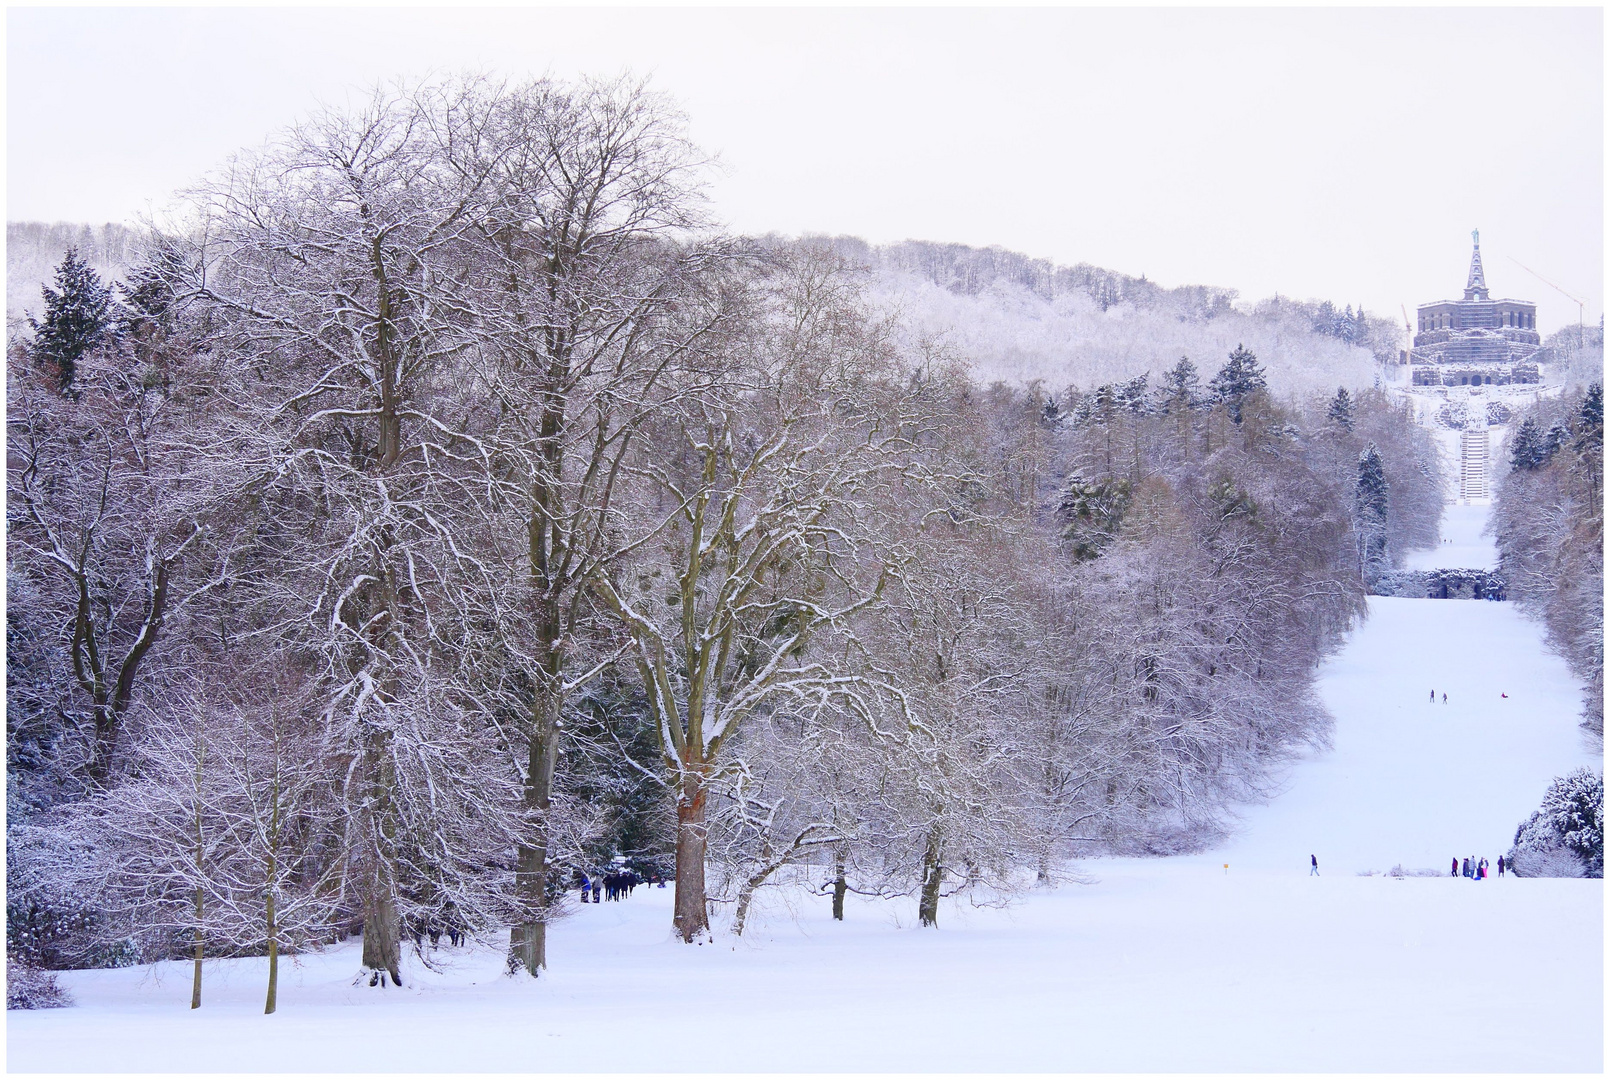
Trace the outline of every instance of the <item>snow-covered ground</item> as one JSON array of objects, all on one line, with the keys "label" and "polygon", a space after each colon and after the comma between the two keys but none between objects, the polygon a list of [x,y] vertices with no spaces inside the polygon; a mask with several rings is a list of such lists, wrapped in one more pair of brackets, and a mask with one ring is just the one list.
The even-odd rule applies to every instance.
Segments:
[{"label": "snow-covered ground", "polygon": [[[78,1008],[9,1015],[7,1062],[10,1071],[1601,1071],[1603,1067],[1603,882],[1359,876],[1361,871],[1447,867],[1455,855],[1499,856],[1551,777],[1580,764],[1602,765],[1577,732],[1578,688],[1534,625],[1505,603],[1372,598],[1370,620],[1323,672],[1320,692],[1337,719],[1333,748],[1292,764],[1279,797],[1245,812],[1238,833],[1218,851],[1186,858],[1101,860],[1082,867],[1094,883],[1033,891],[1009,910],[946,907],[938,930],[918,929],[912,903],[852,900],[845,923],[832,923],[826,899],[778,891],[746,938],[690,948],[669,940],[670,890],[640,890],[624,903],[582,907],[550,932],[550,971],[539,981],[504,979],[497,950],[441,950],[442,972],[411,966],[406,990],[355,988],[356,943],[282,970],[279,1013],[261,1016],[264,960],[223,961],[208,968],[205,1007],[190,1013],[187,965],[66,974]],[[1461,547],[1478,545],[1483,507],[1456,508],[1444,531]],[[1318,855],[1322,877],[1308,876],[1308,855]],[[1475,566],[1484,562],[1434,559],[1431,564]]]},{"label": "snow-covered ground", "polygon": [[1403,564],[1406,569],[1423,570],[1447,568],[1496,569],[1499,561],[1492,536],[1481,535],[1491,509],[1487,504],[1451,504],[1445,506],[1442,527],[1442,543],[1435,547],[1406,553]]}]

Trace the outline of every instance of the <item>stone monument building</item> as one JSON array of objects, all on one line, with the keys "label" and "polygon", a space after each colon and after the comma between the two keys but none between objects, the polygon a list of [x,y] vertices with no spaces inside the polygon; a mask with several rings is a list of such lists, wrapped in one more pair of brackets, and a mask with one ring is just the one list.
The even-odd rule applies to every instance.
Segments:
[{"label": "stone monument building", "polygon": [[1536,328],[1536,307],[1529,301],[1489,298],[1479,246],[1479,232],[1473,232],[1473,253],[1463,299],[1439,301],[1418,306],[1418,326],[1409,355],[1414,386],[1466,386],[1540,382],[1539,367],[1532,358],[1542,343]]}]

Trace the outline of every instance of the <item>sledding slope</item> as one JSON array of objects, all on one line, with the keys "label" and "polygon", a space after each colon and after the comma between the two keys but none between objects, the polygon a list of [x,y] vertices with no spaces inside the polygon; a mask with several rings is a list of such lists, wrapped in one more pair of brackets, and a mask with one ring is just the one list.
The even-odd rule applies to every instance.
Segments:
[{"label": "sledding slope", "polygon": [[[1282,794],[1269,805],[1247,808],[1236,836],[1213,855],[1238,867],[1301,867],[1317,854],[1322,874],[1430,868],[1447,872],[1454,857],[1486,856],[1492,864],[1510,846],[1516,827],[1537,805],[1551,778],[1582,765],[1602,769],[1602,758],[1579,729],[1581,690],[1565,663],[1544,641],[1543,628],[1510,603],[1466,600],[1423,600],[1371,597],[1368,620],[1320,672],[1319,692],[1336,722],[1332,749],[1308,755],[1285,776]],[[1408,557],[1409,568],[1497,568],[1492,537],[1483,535],[1490,509],[1484,505],[1449,505],[1441,527],[1445,543]]]},{"label": "sledding slope", "polygon": [[1541,628],[1508,603],[1371,597],[1369,621],[1322,671],[1320,696],[1336,720],[1333,747],[1296,764],[1285,779],[1285,791],[1269,805],[1247,810],[1238,836],[1216,853],[1235,866],[1304,868],[1311,853],[1319,857],[1322,873],[1448,867],[1453,856],[1484,855],[1493,863],[1510,845],[1517,824],[1536,807],[1551,778],[1579,765],[1600,766],[1579,729],[1580,690],[1563,660],[1543,646]]}]

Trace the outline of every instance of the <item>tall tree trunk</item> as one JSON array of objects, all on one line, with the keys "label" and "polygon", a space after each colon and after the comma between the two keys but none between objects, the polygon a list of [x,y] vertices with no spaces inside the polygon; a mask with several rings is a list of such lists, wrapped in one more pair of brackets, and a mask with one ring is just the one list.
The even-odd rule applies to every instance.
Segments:
[{"label": "tall tree trunk", "polygon": [[[553,520],[560,508],[559,482],[563,474],[563,450],[558,436],[563,425],[565,402],[561,394],[545,394],[538,446],[543,465],[531,485],[531,512],[527,522],[530,583],[538,599],[534,633],[540,669],[533,690],[523,804],[532,830],[531,841],[516,848],[516,893],[530,914],[510,928],[509,973],[521,970],[535,978],[546,964],[546,910],[549,869],[547,816],[551,803],[560,737],[563,659],[560,647],[563,623],[559,593],[554,580],[559,533]],[[561,385],[567,365],[561,343],[555,341],[549,369],[556,385]]]},{"label": "tall tree trunk", "polygon": [[265,898],[265,919],[269,966],[268,985],[265,1006],[265,1015],[274,1013],[277,1005],[278,941],[275,891],[278,878],[278,864],[277,853],[280,827],[279,746],[278,715],[275,716],[275,775],[271,790],[272,804],[268,834],[269,849],[267,863]]},{"label": "tall tree trunk", "polygon": [[923,860],[923,876],[919,901],[919,918],[921,926],[937,926],[941,883],[943,874],[941,860],[941,828],[936,824],[929,833]]},{"label": "tall tree trunk", "polygon": [[369,813],[373,816],[370,826],[369,877],[365,883],[362,966],[371,973],[370,984],[384,986],[386,973],[400,987],[401,930],[396,898],[396,882],[390,863],[395,826],[392,820],[393,777],[385,733],[378,725],[371,725],[366,748],[370,779]]},{"label": "tall tree trunk", "polygon": [[[518,846],[516,858],[516,888],[519,899],[534,914],[510,927],[509,972],[521,970],[535,978],[546,965],[546,910],[549,873],[547,816],[551,808],[560,737],[558,721],[562,704],[556,699],[560,676],[557,650],[550,641],[544,666],[547,683],[538,686],[533,695],[527,771],[522,804],[531,820],[531,843]],[[558,635],[558,618],[555,612],[539,632],[552,628],[554,638]]]},{"label": "tall tree trunk", "polygon": [[684,766],[681,792],[677,806],[676,861],[676,885],[673,924],[676,934],[685,942],[692,943],[709,930],[705,881],[705,861],[708,832],[706,821],[707,789],[702,766]]},{"label": "tall tree trunk", "polygon": [[191,1009],[199,1009],[201,1002],[203,953],[204,947],[202,925],[204,891],[199,885],[194,892],[194,904],[196,923],[194,934],[194,958]]},{"label": "tall tree trunk", "polygon": [[278,952],[277,928],[274,895],[271,889],[266,895],[266,916],[269,971],[265,1010],[265,1014],[272,1014],[276,1011],[277,997]]},{"label": "tall tree trunk", "polygon": [[364,914],[362,966],[370,972],[370,985],[384,986],[387,973],[397,986],[402,986],[400,975],[401,940],[400,933],[400,922],[389,882],[380,882],[371,887]]},{"label": "tall tree trunk", "polygon": [[[201,789],[204,775],[205,745],[201,718],[202,714],[198,709],[195,748],[194,788],[196,795],[194,819],[196,867],[198,874],[202,872],[205,855],[205,847],[203,829]],[[204,911],[204,889],[199,884],[194,891],[194,964],[191,1009],[198,1009],[201,1003],[203,953],[204,949],[203,925]]]}]

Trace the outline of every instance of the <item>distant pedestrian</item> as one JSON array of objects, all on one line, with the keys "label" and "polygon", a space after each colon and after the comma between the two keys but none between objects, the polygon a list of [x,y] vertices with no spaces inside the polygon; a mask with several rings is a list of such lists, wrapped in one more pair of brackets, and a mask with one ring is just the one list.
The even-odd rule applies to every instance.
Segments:
[{"label": "distant pedestrian", "polygon": [[1466,878],[1471,878],[1471,865],[1470,860],[1467,856],[1463,861],[1461,865],[1461,875]]},{"label": "distant pedestrian", "polygon": [[1452,860],[1450,876],[1458,876],[1459,872],[1459,860],[1455,856]]},{"label": "distant pedestrian", "polygon": [[1498,860],[1497,868],[1498,870],[1498,876],[1501,880],[1505,873],[1505,858],[1501,855]]},{"label": "distant pedestrian", "polygon": [[1448,702],[1448,696],[1445,691],[1442,695],[1442,703],[1445,704]]},{"label": "distant pedestrian", "polygon": [[1319,873],[1317,865],[1317,856],[1311,854],[1311,876],[1319,876]]},{"label": "distant pedestrian", "polygon": [[1430,702],[1435,704],[1436,698],[1436,692],[1433,688],[1430,693]]}]

